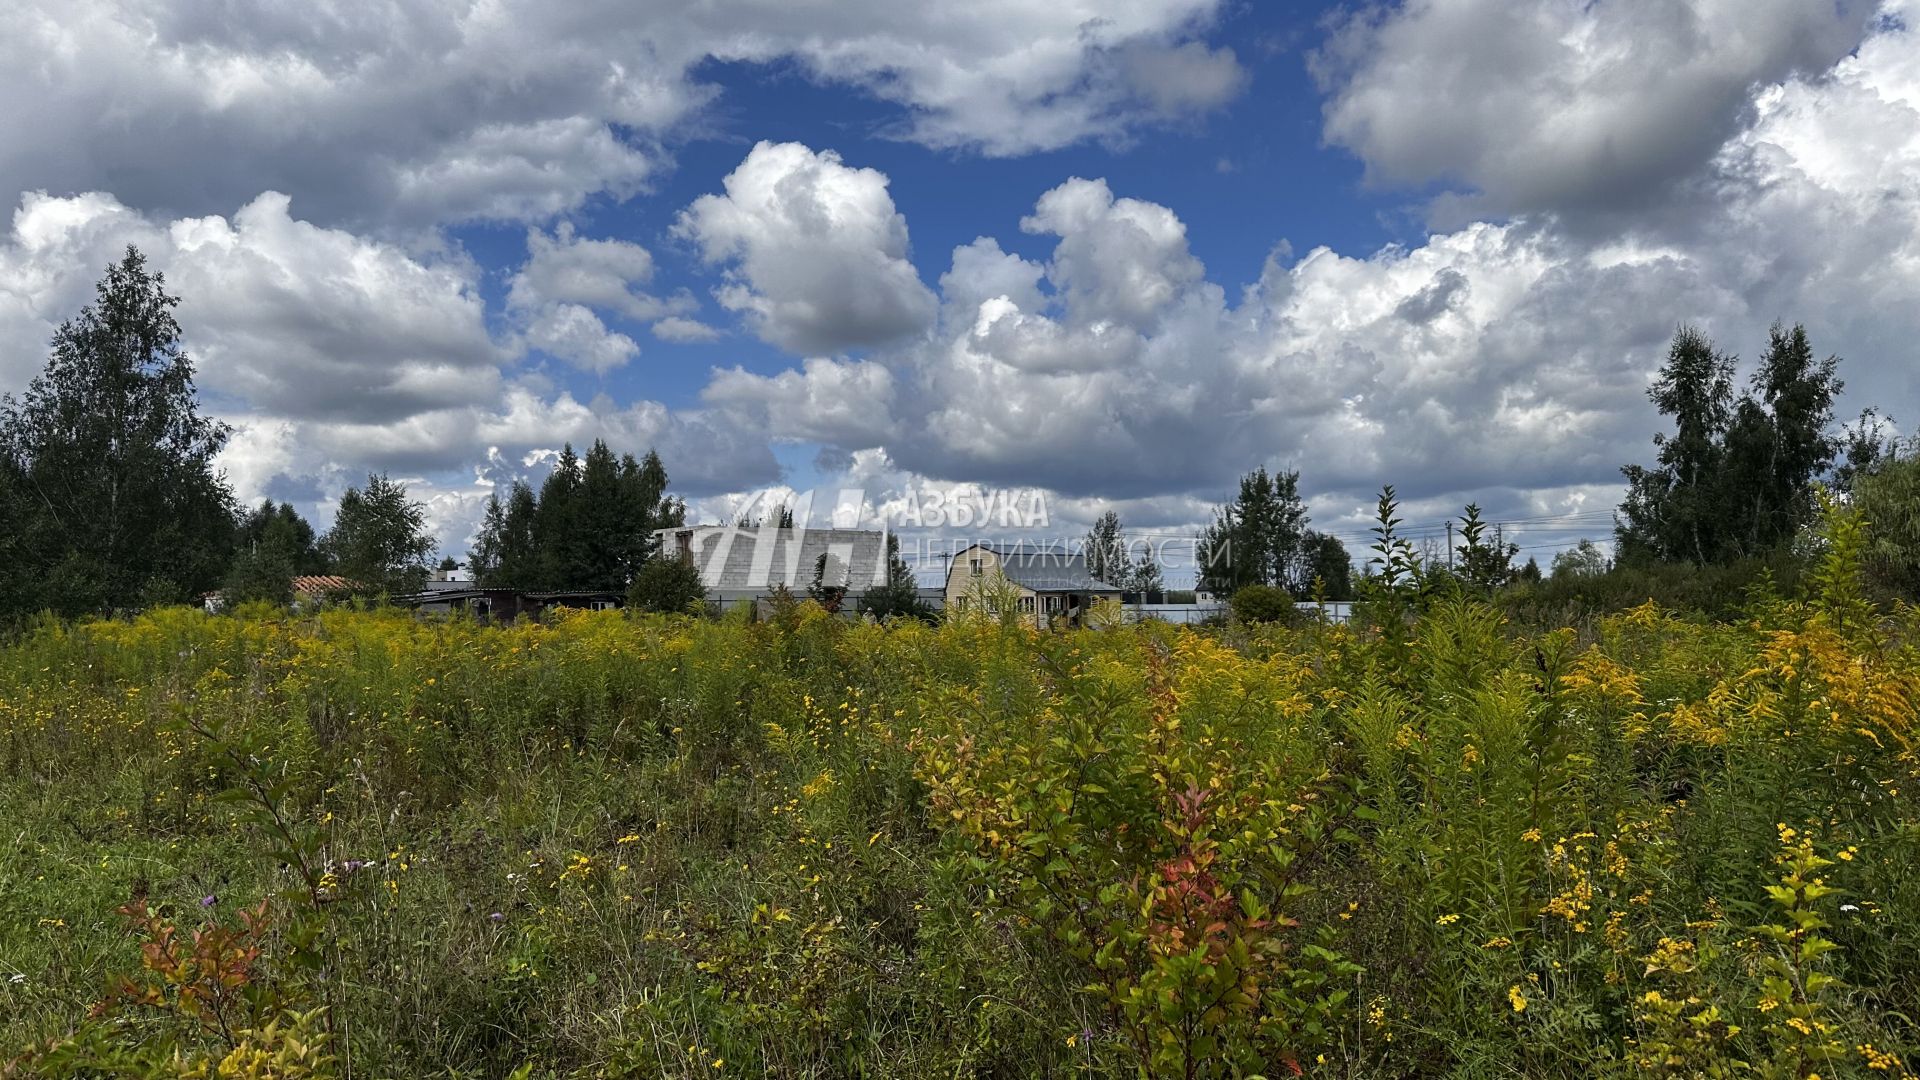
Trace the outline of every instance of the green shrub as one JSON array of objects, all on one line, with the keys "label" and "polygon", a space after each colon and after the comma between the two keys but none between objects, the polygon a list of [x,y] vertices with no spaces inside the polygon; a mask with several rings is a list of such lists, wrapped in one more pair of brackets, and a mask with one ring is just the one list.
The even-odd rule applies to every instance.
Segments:
[{"label": "green shrub", "polygon": [[1231,611],[1239,621],[1250,624],[1291,621],[1296,617],[1297,609],[1291,596],[1286,590],[1267,585],[1253,584],[1236,589],[1229,601]]},{"label": "green shrub", "polygon": [[629,590],[628,605],[637,610],[660,613],[685,613],[693,605],[705,599],[706,591],[698,570],[690,561],[669,557],[658,557],[648,561],[635,576]]},{"label": "green shrub", "polygon": [[1884,591],[1911,599],[1920,599],[1920,456],[1886,461],[1857,480],[1852,503],[1868,523],[1870,542],[1867,567],[1876,584]]}]

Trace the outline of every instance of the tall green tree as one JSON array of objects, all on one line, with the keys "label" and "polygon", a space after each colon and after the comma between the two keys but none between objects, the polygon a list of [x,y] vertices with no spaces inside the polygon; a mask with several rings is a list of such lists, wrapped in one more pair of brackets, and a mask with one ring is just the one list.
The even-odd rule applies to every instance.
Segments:
[{"label": "tall green tree", "polygon": [[1515,572],[1512,561],[1518,552],[1518,544],[1503,542],[1497,535],[1490,535],[1487,524],[1480,516],[1480,508],[1475,504],[1468,504],[1462,524],[1462,543],[1455,548],[1460,560],[1455,576],[1468,588],[1481,593],[1490,593],[1507,585],[1513,580]]},{"label": "tall green tree", "polygon": [[1109,508],[1094,522],[1083,543],[1088,572],[1095,581],[1130,588],[1133,569],[1126,542],[1117,512]]},{"label": "tall green tree", "polygon": [[1674,418],[1674,433],[1656,435],[1657,463],[1651,470],[1632,464],[1622,469],[1629,485],[1616,528],[1620,550],[1629,555],[1705,563],[1717,557],[1724,545],[1725,505],[1716,477],[1724,462],[1726,433],[1733,416],[1733,358],[1716,350],[1712,342],[1692,326],[1682,326],[1670,346],[1668,357],[1647,394],[1663,415]]},{"label": "tall green tree", "polygon": [[261,601],[285,604],[293,599],[292,578],[300,574],[325,573],[327,563],[318,546],[313,529],[290,503],[276,503],[270,499],[242,517],[237,530],[234,554],[220,591],[226,604]]},{"label": "tall green tree", "polygon": [[327,572],[326,559],[319,549],[315,531],[290,502],[277,503],[269,498],[258,507],[242,516],[235,537],[236,556],[250,549],[272,549],[287,564],[292,574],[321,574]]},{"label": "tall green tree", "polygon": [[1768,435],[1763,447],[1746,448],[1754,463],[1743,470],[1751,478],[1749,490],[1742,490],[1747,553],[1756,554],[1784,544],[1815,519],[1818,509],[1815,491],[1818,480],[1830,470],[1843,443],[1833,430],[1835,403],[1843,389],[1836,355],[1817,360],[1802,325],[1796,324],[1789,330],[1776,323],[1769,329],[1769,341],[1753,380],[1751,399],[1759,406],[1759,427]]},{"label": "tall green tree", "polygon": [[588,564],[585,504],[582,494],[584,465],[570,444],[566,444],[553,469],[541,485],[533,526],[535,553],[531,587],[541,589],[562,589],[580,587],[571,579]]},{"label": "tall green tree", "polygon": [[283,548],[273,545],[250,544],[237,550],[220,590],[223,604],[230,606],[257,600],[286,606],[294,600],[293,587],[294,567]]},{"label": "tall green tree", "polygon": [[1125,580],[1119,584],[1128,591],[1144,594],[1163,592],[1165,588],[1163,570],[1151,551],[1144,551],[1136,558],[1132,558],[1130,571]]},{"label": "tall green tree", "polygon": [[505,503],[492,496],[469,559],[477,584],[495,588],[624,590],[658,550],[653,531],[684,523],[685,503],[667,493],[668,476],[659,456],[651,450],[640,460],[627,453],[618,458],[598,439],[583,460],[567,446],[537,496],[525,483],[516,481]]},{"label": "tall green tree", "polygon": [[1213,525],[1205,532],[1198,546],[1200,588],[1226,597],[1246,584],[1273,585],[1300,595],[1299,567],[1309,514],[1298,492],[1298,471],[1269,474],[1263,466],[1242,478],[1237,498],[1220,510]]},{"label": "tall green tree", "polygon": [[[629,454],[622,458],[622,480],[626,494],[626,511],[630,517],[629,530],[635,541],[629,557],[628,572],[634,574],[659,553],[654,531],[684,525],[686,508],[682,500],[668,493],[669,478],[661,458],[651,448],[637,464]],[[791,515],[789,511],[787,524],[791,527]]]},{"label": "tall green tree", "polygon": [[1900,442],[1889,419],[1882,416],[1877,408],[1869,407],[1860,414],[1854,423],[1841,432],[1836,466],[1833,471],[1832,488],[1843,493],[1851,493],[1858,479],[1872,472],[1884,462],[1896,457],[1900,449]]},{"label": "tall green tree", "polygon": [[579,562],[568,568],[564,587],[625,591],[635,567],[635,549],[638,538],[637,510],[630,485],[623,480],[622,464],[602,440],[596,439],[584,460],[578,492],[578,526],[582,532],[577,547]]},{"label": "tall green tree", "polygon": [[142,253],[130,246],[97,285],[95,301],[55,331],[48,365],[19,398],[0,398],[0,445],[12,545],[0,608],[18,612],[47,608],[68,616],[126,606],[145,598],[187,599],[217,585],[227,567],[236,510],[230,489],[212,462],[229,437],[229,427],[199,414],[191,364],[174,314],[180,298],[166,293],[164,275],[149,271]]},{"label": "tall green tree", "polygon": [[1576,546],[1556,553],[1551,562],[1551,577],[1555,580],[1574,578],[1595,578],[1605,574],[1610,568],[1609,559],[1591,540],[1583,538]]},{"label": "tall green tree", "polygon": [[26,552],[27,526],[20,470],[9,451],[4,438],[0,438],[0,620],[6,620],[29,608],[32,602],[26,590],[25,575],[20,572],[27,564]]},{"label": "tall green tree", "polygon": [[515,481],[504,505],[496,494],[490,497],[481,528],[469,557],[469,563],[476,585],[489,588],[533,589],[536,574],[533,524],[537,511],[537,499],[530,487],[521,481]]},{"label": "tall green tree", "polygon": [[505,509],[496,492],[489,496],[483,515],[482,523],[468,554],[468,565],[475,583],[483,587],[492,586],[501,574],[505,528]]},{"label": "tall green tree", "polygon": [[[1716,351],[1710,341],[1689,327],[1676,334],[1668,360],[1649,392],[1663,414],[1674,417],[1674,433],[1655,437],[1660,450],[1656,467],[1627,466],[1628,491],[1616,524],[1617,551],[1624,561],[1654,559],[1705,564],[1761,554],[1786,545],[1816,517],[1815,486],[1832,469],[1844,442],[1833,430],[1834,406],[1841,391],[1837,356],[1817,360],[1803,327],[1774,324],[1748,390],[1735,400],[1732,389],[1733,358]],[[1855,454],[1871,454],[1871,444],[1849,442],[1848,471],[1860,467]]]},{"label": "tall green tree", "polygon": [[505,527],[502,551],[504,578],[500,587],[533,589],[539,570],[535,524],[538,514],[537,496],[528,484],[516,481],[510,492],[505,515]]},{"label": "tall green tree", "polygon": [[1325,600],[1348,600],[1353,597],[1352,560],[1345,546],[1338,537],[1309,529],[1303,536],[1301,569],[1296,578],[1295,593],[1301,598],[1311,598],[1317,590]]},{"label": "tall green tree", "polygon": [[915,618],[932,621],[936,615],[933,610],[919,600],[917,580],[910,566],[900,554],[897,537],[890,532],[886,538],[887,574],[885,583],[871,586],[862,593],[858,602],[859,611],[880,620],[896,617]]},{"label": "tall green tree", "polygon": [[397,595],[418,592],[424,588],[428,575],[428,562],[437,544],[425,528],[424,505],[409,498],[405,487],[382,474],[369,475],[365,489],[349,488],[342,496],[333,526],[321,543],[337,572],[354,583],[357,593]]}]

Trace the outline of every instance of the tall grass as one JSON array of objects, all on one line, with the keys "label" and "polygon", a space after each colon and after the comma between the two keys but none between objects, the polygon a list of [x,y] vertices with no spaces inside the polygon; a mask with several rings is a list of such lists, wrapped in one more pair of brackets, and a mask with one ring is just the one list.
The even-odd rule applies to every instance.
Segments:
[{"label": "tall grass", "polygon": [[1759,598],[1733,622],[1692,621],[1645,606],[1570,630],[1526,630],[1468,598],[1438,601],[1390,645],[1358,626],[1205,631],[1151,625],[1050,635],[992,621],[851,626],[804,604],[765,624],[593,613],[505,628],[371,611],[214,617],[181,608],[126,621],[39,626],[0,655],[0,1057],[16,1075],[551,1076],[1511,1075],[1904,1076],[1920,1034],[1920,820],[1913,723],[1920,673],[1912,611],[1874,612],[1850,592],[1845,538],[1804,599]]}]

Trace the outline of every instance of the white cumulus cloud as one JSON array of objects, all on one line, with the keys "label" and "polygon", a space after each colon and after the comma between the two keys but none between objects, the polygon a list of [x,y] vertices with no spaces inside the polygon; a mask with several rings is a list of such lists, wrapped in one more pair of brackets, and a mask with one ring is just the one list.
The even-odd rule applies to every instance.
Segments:
[{"label": "white cumulus cloud", "polygon": [[1802,0],[1549,0],[1517,6],[1500,0],[1409,0],[1396,6],[1366,9],[1351,18],[1320,55],[1317,70],[1331,94],[1326,106],[1326,138],[1359,154],[1376,183],[1417,186],[1433,181],[1455,185],[1469,197],[1450,214],[1644,208],[1702,170],[1748,115],[1753,87],[1800,73],[1820,73],[1845,56],[1868,32],[1871,7],[1863,0],[1811,4]]},{"label": "white cumulus cloud", "polygon": [[644,191],[667,156],[666,142],[706,116],[721,91],[696,73],[709,60],[761,63],[789,60],[815,80],[846,85],[898,106],[893,132],[932,145],[1014,154],[1095,139],[1124,139],[1136,130],[1217,106],[1237,95],[1245,81],[1232,51],[1203,44],[1220,0],[1073,0],[932,5],[856,0],[821,5],[732,0],[443,3],[436,0],[368,0],[347,4],[228,4],[207,0],[24,0],[10,7],[0,54],[0,163],[0,192],[113,190],[127,205],[167,214],[217,213],[266,189],[288,192],[319,222],[428,224],[477,219],[542,220],[579,207],[597,193],[622,198]]},{"label": "white cumulus cloud", "polygon": [[888,342],[922,330],[934,316],[935,300],[908,259],[908,231],[887,190],[888,177],[874,169],[849,167],[832,151],[817,152],[801,144],[761,142],[723,182],[724,193],[701,196],[681,215],[675,231],[697,244],[707,262],[728,266],[728,282],[718,293],[723,306],[743,313],[763,339],[795,353],[825,353]]},{"label": "white cumulus cloud", "polygon": [[53,326],[90,299],[92,283],[127,244],[136,244],[167,277],[169,290],[185,297],[179,317],[193,330],[189,345],[199,367],[199,384],[213,393],[295,417],[356,416],[376,421],[447,403],[481,401],[493,395],[504,354],[489,337],[471,267],[461,262],[424,262],[399,248],[295,219],[287,196],[269,191],[232,215],[154,222],[101,192],[60,198],[32,192],[25,196],[14,216],[13,234],[0,247],[0,340],[11,342],[9,383],[17,386],[41,365]]}]

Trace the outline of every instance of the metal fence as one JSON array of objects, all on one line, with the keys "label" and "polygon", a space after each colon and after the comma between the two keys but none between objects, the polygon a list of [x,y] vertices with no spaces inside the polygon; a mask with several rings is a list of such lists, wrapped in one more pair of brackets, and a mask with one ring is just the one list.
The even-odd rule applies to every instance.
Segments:
[{"label": "metal fence", "polygon": [[[1229,612],[1228,604],[1215,602],[1210,604],[1128,604],[1124,609],[1126,621],[1137,622],[1149,619],[1178,624],[1198,624],[1227,619]],[[1329,623],[1343,623],[1351,619],[1353,604],[1349,601],[1329,601],[1319,604],[1309,601],[1296,602],[1296,608],[1309,615],[1317,613]]]},{"label": "metal fence", "polygon": [[1196,624],[1224,619],[1228,611],[1226,604],[1127,604],[1123,609],[1127,621],[1136,622],[1150,620],[1179,624]]}]

